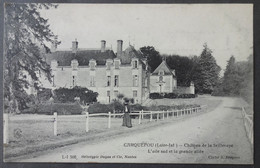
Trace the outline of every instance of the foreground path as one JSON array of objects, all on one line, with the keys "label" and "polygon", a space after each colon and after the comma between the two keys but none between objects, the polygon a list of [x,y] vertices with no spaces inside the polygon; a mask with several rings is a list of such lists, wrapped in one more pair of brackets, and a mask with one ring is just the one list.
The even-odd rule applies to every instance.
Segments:
[{"label": "foreground path", "polygon": [[27,162],[116,162],[139,163],[212,163],[235,164],[249,164],[253,162],[253,153],[249,142],[247,139],[242,117],[238,99],[232,98],[220,98],[224,101],[213,111],[184,120],[180,122],[174,122],[171,124],[159,126],[151,130],[144,132],[133,133],[124,137],[120,137],[102,142],[94,142],[90,144],[79,144],[61,148],[34,158],[18,161]]}]

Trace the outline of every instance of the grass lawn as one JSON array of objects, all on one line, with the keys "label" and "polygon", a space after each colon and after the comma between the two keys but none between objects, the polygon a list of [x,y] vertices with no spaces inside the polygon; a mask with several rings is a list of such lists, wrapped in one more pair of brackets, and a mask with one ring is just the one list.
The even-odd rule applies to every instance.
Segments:
[{"label": "grass lawn", "polygon": [[[40,149],[40,150],[55,143],[59,143],[61,145],[67,140],[71,140],[71,142],[76,143],[75,139],[85,138],[85,140],[92,138],[99,134],[104,134],[105,137],[109,132],[122,131],[122,118],[111,118],[111,129],[108,129],[108,117],[90,117],[89,122],[89,131],[87,134],[85,131],[86,123],[86,119],[84,115],[64,116],[58,116],[58,136],[53,136],[53,116],[49,115],[25,114],[17,115],[10,116],[9,127],[9,137],[10,143],[4,147],[5,157],[11,157],[22,154],[22,149],[25,153],[28,152],[34,152]],[[217,107],[221,100],[210,96],[200,97],[192,99],[169,99],[153,100],[151,105],[170,105],[189,104],[193,104],[208,105],[208,111],[210,111]],[[132,119],[133,128],[140,127],[138,124],[138,119]],[[145,119],[142,121],[143,125],[148,125],[149,119]],[[53,148],[57,147],[53,144]],[[65,142],[64,145],[68,145]]]}]

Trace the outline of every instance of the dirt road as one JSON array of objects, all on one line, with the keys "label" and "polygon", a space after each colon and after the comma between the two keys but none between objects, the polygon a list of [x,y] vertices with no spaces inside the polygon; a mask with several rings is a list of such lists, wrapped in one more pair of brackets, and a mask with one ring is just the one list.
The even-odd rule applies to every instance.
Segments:
[{"label": "dirt road", "polygon": [[189,118],[180,122],[173,122],[170,124],[160,126],[144,132],[141,131],[105,141],[101,142],[95,142],[83,144],[79,144],[60,148],[33,158],[19,161],[26,162],[115,162],[138,163],[212,163],[235,164],[248,164],[253,163],[253,154],[251,146],[247,138],[243,123],[240,107],[240,102],[235,98],[220,98],[224,100],[216,109],[210,112]]}]

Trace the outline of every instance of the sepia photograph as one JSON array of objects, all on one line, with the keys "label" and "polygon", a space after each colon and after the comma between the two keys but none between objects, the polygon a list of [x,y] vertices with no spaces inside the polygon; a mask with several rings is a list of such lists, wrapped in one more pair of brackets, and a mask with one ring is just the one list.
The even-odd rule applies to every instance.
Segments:
[{"label": "sepia photograph", "polygon": [[145,163],[172,164],[237,164],[250,165],[254,164],[254,81],[253,4],[119,4],[63,3],[23,3],[5,2],[4,7],[3,93],[3,161],[7,163]]}]

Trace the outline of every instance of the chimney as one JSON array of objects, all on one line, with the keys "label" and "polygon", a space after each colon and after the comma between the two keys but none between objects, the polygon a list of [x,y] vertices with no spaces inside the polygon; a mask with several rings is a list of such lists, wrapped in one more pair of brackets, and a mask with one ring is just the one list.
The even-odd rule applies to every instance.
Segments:
[{"label": "chimney", "polygon": [[122,52],[123,41],[121,40],[117,40],[117,56],[121,56]]},{"label": "chimney", "polygon": [[106,46],[106,42],[107,41],[103,40],[101,42],[101,52],[105,52]]},{"label": "chimney", "polygon": [[78,48],[78,43],[76,38],[75,41],[72,41],[72,53],[76,53],[76,52]]}]

